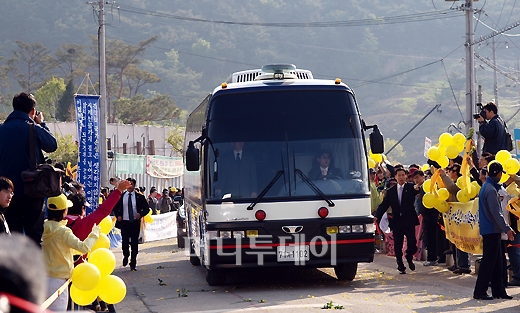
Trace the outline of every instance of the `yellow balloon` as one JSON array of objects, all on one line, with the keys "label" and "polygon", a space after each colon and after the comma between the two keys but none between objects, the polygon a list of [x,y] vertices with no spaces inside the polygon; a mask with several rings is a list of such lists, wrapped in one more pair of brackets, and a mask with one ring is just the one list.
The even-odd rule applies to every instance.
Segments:
[{"label": "yellow balloon", "polygon": [[101,229],[101,233],[105,234],[106,236],[111,231],[113,226],[112,221],[112,219],[108,216],[107,216],[102,220],[100,221],[99,225]]},{"label": "yellow balloon", "polygon": [[439,157],[437,160],[436,160],[440,167],[445,168],[449,165],[449,161],[448,157],[444,156]]},{"label": "yellow balloon", "polygon": [[97,287],[97,286],[100,281],[100,272],[96,266],[92,264],[84,262],[78,265],[73,269],[72,276],[72,284],[79,289],[84,291],[88,291],[92,290]]},{"label": "yellow balloon", "polygon": [[465,203],[469,201],[470,199],[470,197],[465,188],[460,190],[457,193],[457,198],[459,202]]},{"label": "yellow balloon", "polygon": [[371,158],[368,159],[368,164],[369,168],[375,168],[376,164],[375,160],[374,160]]},{"label": "yellow balloon", "polygon": [[437,205],[435,207],[439,212],[444,213],[448,212],[450,208],[450,206],[448,202],[444,200],[440,200],[442,201],[438,201]]},{"label": "yellow balloon", "polygon": [[145,215],[148,216],[152,215],[152,210],[150,207],[149,210],[147,214]]},{"label": "yellow balloon", "polygon": [[377,162],[377,163],[382,162],[382,158],[383,159],[381,154],[374,154],[371,156],[373,160]]},{"label": "yellow balloon", "polygon": [[448,133],[442,133],[439,138],[439,140],[440,144],[447,147],[448,146],[453,144],[454,140],[452,135]]},{"label": "yellow balloon", "polygon": [[121,302],[125,298],[126,294],[126,286],[123,280],[116,276],[112,275],[108,275],[101,278],[101,280],[97,289],[100,297],[105,303],[110,304],[115,304]]},{"label": "yellow balloon", "polygon": [[499,182],[501,184],[505,183],[508,179],[509,179],[510,175],[503,173],[501,178]]},{"label": "yellow balloon", "polygon": [[426,208],[432,208],[436,206],[438,202],[438,198],[435,197],[435,195],[428,193],[424,195],[422,200],[423,204]]},{"label": "yellow balloon", "polygon": [[470,198],[474,198],[478,195],[478,191],[479,191],[477,187],[473,184],[469,185],[471,186],[471,193],[470,191],[469,196]]},{"label": "yellow balloon", "polygon": [[429,193],[431,190],[431,179],[427,179],[422,185],[422,187],[425,192],[425,193]]},{"label": "yellow balloon", "polygon": [[511,158],[511,154],[506,150],[501,150],[499,151],[498,151],[494,159],[502,164],[506,164],[504,163]]},{"label": "yellow balloon", "polygon": [[91,250],[91,252],[96,250],[100,248],[104,248],[109,249],[110,247],[110,241],[107,235],[101,233],[98,239],[94,245]]},{"label": "yellow balloon", "polygon": [[456,182],[456,185],[461,189],[463,189],[464,178],[461,176],[460,178],[459,176]]},{"label": "yellow balloon", "polygon": [[458,148],[454,145],[450,145],[448,146],[447,146],[445,154],[449,159],[453,159],[457,157],[459,152]]},{"label": "yellow balloon", "polygon": [[454,142],[455,146],[459,147],[462,146],[463,148],[466,141],[466,137],[461,133],[456,133],[458,134],[453,135],[453,144]]},{"label": "yellow balloon", "polygon": [[154,218],[150,215],[148,215],[144,217],[145,222],[149,224],[150,224],[154,222]]},{"label": "yellow balloon", "polygon": [[112,251],[108,249],[104,248],[99,248],[91,253],[88,261],[97,267],[100,273],[101,277],[109,275],[113,272],[116,264],[116,259]]},{"label": "yellow balloon", "polygon": [[95,301],[98,296],[97,288],[95,288],[89,291],[85,291],[78,289],[75,285],[71,285],[70,288],[70,296],[73,301],[77,304],[81,306],[86,306],[91,304]]},{"label": "yellow balloon", "polygon": [[504,162],[504,170],[505,170],[507,174],[512,175],[518,173],[518,172],[520,169],[520,164],[518,160],[513,158],[511,158]]},{"label": "yellow balloon", "polygon": [[481,188],[477,181],[472,181],[471,183],[474,187],[475,185],[476,191],[477,189],[477,194],[476,194],[477,196]]},{"label": "yellow balloon", "polygon": [[424,172],[427,171],[430,167],[428,164],[424,164],[421,166],[421,170]]},{"label": "yellow balloon", "polygon": [[437,191],[438,193],[439,199],[443,201],[446,201],[449,197],[449,191],[445,188],[441,188]]},{"label": "yellow balloon", "polygon": [[428,149],[427,155],[430,160],[436,161],[441,155],[441,154],[438,148],[436,147],[432,147]]}]

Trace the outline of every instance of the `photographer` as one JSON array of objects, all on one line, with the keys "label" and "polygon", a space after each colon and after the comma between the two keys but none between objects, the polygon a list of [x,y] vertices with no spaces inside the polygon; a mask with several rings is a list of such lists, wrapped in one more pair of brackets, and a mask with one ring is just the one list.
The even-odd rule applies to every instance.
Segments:
[{"label": "photographer", "polygon": [[506,135],[504,123],[497,113],[498,111],[497,106],[492,101],[483,106],[480,114],[474,115],[475,119],[479,122],[479,132],[485,138],[483,149],[482,151],[490,153],[494,155],[501,150],[507,150]]},{"label": "photographer", "polygon": [[159,207],[160,213],[165,213],[170,212],[171,208],[171,207],[173,204],[172,199],[169,195],[169,193],[168,189],[165,188],[163,191],[161,198],[159,200]]}]

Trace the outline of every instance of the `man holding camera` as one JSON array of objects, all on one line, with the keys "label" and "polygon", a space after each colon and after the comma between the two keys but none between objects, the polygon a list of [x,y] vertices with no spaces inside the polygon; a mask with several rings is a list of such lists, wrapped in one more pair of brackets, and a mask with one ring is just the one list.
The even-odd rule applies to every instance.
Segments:
[{"label": "man holding camera", "polygon": [[483,106],[480,114],[475,114],[474,117],[479,123],[479,130],[480,134],[484,137],[484,141],[483,152],[488,152],[494,155],[496,155],[498,151],[503,150],[507,150],[506,135],[505,127],[504,123],[497,113],[498,111],[496,104],[492,102],[490,102]]},{"label": "man holding camera", "polygon": [[[43,198],[33,198],[25,195],[23,181],[20,174],[30,168],[30,149],[35,149],[35,158],[37,165],[45,162],[42,151],[49,153],[53,152],[58,148],[56,139],[44,122],[43,114],[36,110],[36,101],[32,94],[22,92],[14,96],[12,101],[13,111],[0,127],[0,168],[0,175],[8,178],[13,182],[15,194],[12,199],[9,210],[4,214],[11,231],[22,233],[32,239],[36,244],[40,245],[43,228]],[[29,126],[34,123],[34,147],[29,147]]]}]

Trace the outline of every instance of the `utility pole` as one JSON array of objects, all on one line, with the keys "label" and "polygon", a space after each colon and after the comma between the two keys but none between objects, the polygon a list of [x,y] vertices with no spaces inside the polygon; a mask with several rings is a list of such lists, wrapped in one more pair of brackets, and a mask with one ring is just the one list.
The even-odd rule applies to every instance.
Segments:
[{"label": "utility pole", "polygon": [[475,94],[474,87],[475,89],[474,46],[474,29],[473,16],[474,12],[473,5],[473,0],[466,0],[464,7],[466,15],[466,41],[465,45],[466,49],[466,119],[465,123],[466,127],[466,133],[468,133],[470,128],[475,128],[475,120],[473,119],[473,115],[475,111]]},{"label": "utility pole", "polygon": [[106,104],[107,99],[106,84],[106,72],[105,49],[105,19],[104,0],[99,0],[98,4],[99,6],[99,12],[98,16],[99,20],[98,43],[99,59],[99,70],[100,92],[101,97],[99,102],[100,118],[99,140],[100,162],[100,174],[101,186],[108,186],[107,151],[107,135],[107,108]]}]

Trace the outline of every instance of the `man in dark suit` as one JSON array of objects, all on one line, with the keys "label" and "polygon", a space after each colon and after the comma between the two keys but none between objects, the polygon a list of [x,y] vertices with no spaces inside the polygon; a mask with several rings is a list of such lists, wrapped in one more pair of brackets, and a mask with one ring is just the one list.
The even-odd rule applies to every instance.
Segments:
[{"label": "man in dark suit", "polygon": [[325,151],[321,151],[319,155],[316,160],[318,165],[313,167],[308,174],[309,179],[314,180],[318,180],[337,179],[344,178],[340,169],[334,167],[331,161],[331,156],[329,152]]},{"label": "man in dark suit", "polygon": [[219,160],[219,178],[215,185],[215,196],[222,197],[230,193],[231,198],[242,198],[257,197],[257,179],[256,162],[254,156],[245,152],[244,154],[244,142],[232,142],[233,149],[232,153],[224,154]]},{"label": "man in dark suit", "polygon": [[413,256],[417,251],[415,232],[415,226],[420,224],[416,213],[414,204],[416,195],[420,192],[414,188],[414,183],[406,183],[407,175],[405,169],[401,167],[396,167],[395,172],[395,177],[398,183],[388,190],[382,202],[376,211],[374,220],[377,224],[389,207],[392,207],[392,229],[394,237],[394,241],[395,253],[399,271],[404,275],[406,270],[402,259],[403,255],[402,249],[405,235],[407,239],[406,259],[411,270],[415,270],[415,266],[413,262]]},{"label": "man in dark suit", "polygon": [[[138,242],[141,220],[149,211],[148,205],[145,196],[135,191],[136,180],[132,178],[128,178],[126,179],[132,183],[125,193],[123,193],[120,199],[114,208],[114,214],[117,218],[116,228],[117,227],[121,229],[123,257],[123,266],[127,266],[129,256],[131,256],[130,261],[130,267],[131,271],[136,271],[136,259],[138,252]],[[129,244],[131,247],[131,255],[129,249]]]}]

